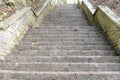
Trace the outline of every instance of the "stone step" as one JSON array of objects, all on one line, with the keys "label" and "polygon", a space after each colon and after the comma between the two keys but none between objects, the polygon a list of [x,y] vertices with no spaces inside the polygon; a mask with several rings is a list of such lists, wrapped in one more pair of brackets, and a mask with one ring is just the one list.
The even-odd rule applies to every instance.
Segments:
[{"label": "stone step", "polygon": [[55,40],[68,41],[80,41],[89,40],[94,41],[95,40],[99,41],[104,40],[105,42],[106,39],[105,38],[97,37],[98,38],[94,37],[67,37],[61,38],[63,37],[54,38],[56,37],[51,38],[47,37],[49,38],[45,37],[47,38],[43,38],[35,36],[34,37],[32,36],[28,36],[30,37],[25,37],[21,40],[36,40],[41,41],[39,40],[43,41],[41,40],[47,40],[47,41],[51,40]]},{"label": "stone step", "polygon": [[97,34],[95,35],[99,34],[103,35],[103,33],[101,32],[93,32],[95,31],[91,32],[93,31],[89,32],[86,32],[82,31],[84,32],[80,31],[78,32],[75,28],[75,31],[57,31],[59,30],[53,31],[46,31],[48,30],[44,31],[38,31],[40,30],[36,31],[29,32],[26,34],[34,34],[32,35],[39,34],[52,34],[50,35],[57,34],[64,34],[62,35],[66,34],[64,35],[69,34],[71,35],[72,34],[80,35],[81,34],[87,35],[87,34],[91,35],[89,34],[93,35]]},{"label": "stone step", "polygon": [[[59,22],[58,21],[62,19],[62,17],[61,18],[52,18],[52,19],[46,19],[46,22],[44,22],[45,25],[46,23],[54,22],[54,21],[60,23],[60,22],[65,22],[65,21],[67,22],[69,20],[70,21],[70,19],[72,17],[72,20],[71,21],[73,20],[76,20],[76,22],[79,22],[79,24],[83,24],[83,23],[87,25],[84,25],[84,26],[88,26],[87,22],[88,23],[88,21],[86,21],[85,19],[81,19],[81,22],[79,22],[80,19],[78,18],[81,17],[81,18],[85,18],[79,15],[76,15],[74,16],[74,15],[67,15],[63,17],[68,19],[64,19],[62,21]],[[74,22],[69,24],[76,24]],[[67,23],[63,23],[63,24],[67,24]],[[78,21],[77,21],[77,19],[79,19]],[[57,16],[56,14],[55,16]],[[69,17],[69,18],[68,18]],[[54,25],[54,24],[53,24]],[[78,26],[79,26],[79,25]]]},{"label": "stone step", "polygon": [[78,32],[75,28],[75,31],[69,31],[71,30],[67,31],[68,30],[64,31],[60,31],[56,30],[57,31],[50,30],[52,31],[48,30],[42,31],[37,30],[39,31],[28,31],[26,35],[32,35],[43,34],[47,35],[48,34],[54,35],[56,34],[60,35],[58,34],[63,35],[69,35],[67,36],[74,35],[78,36],[82,35],[80,36],[85,35],[83,36],[88,35],[100,35],[100,33],[103,37],[104,35],[104,33],[99,31],[100,32],[96,31],[98,32],[93,31],[89,32],[91,31],[83,32],[85,31],[80,31]]},{"label": "stone step", "polygon": [[81,41],[82,42],[83,40],[83,44],[85,41],[94,41],[92,42],[97,41],[105,41],[105,39],[101,38],[84,38],[80,37],[78,38],[74,37],[64,38],[48,38],[34,37],[30,37],[28,38],[24,38],[21,40],[28,41],[33,41],[34,43],[34,41],[47,42],[51,41],[56,42],[70,41],[78,41],[76,42]]},{"label": "stone step", "polygon": [[17,50],[14,50],[11,55],[15,56],[19,55],[20,56],[114,56],[115,55],[115,51],[113,50],[25,50],[21,51]]},{"label": "stone step", "polygon": [[[86,46],[91,47],[95,48],[94,47],[100,48],[103,47],[104,48],[108,48],[112,49],[110,45],[106,43],[107,44],[102,45],[104,44],[99,44],[95,43],[97,44],[93,44],[89,43],[91,44],[84,43],[80,42],[82,43],[78,42],[74,43],[76,42],[69,43],[59,42],[57,44],[57,40],[56,42],[52,41],[46,42],[39,42],[35,41],[37,42],[32,41],[34,42],[28,41],[30,42],[22,42],[18,43],[21,45],[16,45],[16,47],[23,47],[21,46],[25,47],[24,46],[28,48],[29,47],[37,47],[35,46],[42,47],[47,47],[48,45],[48,49],[50,46],[51,48],[54,47],[60,48],[61,47],[77,47],[78,45],[78,49],[80,47],[81,49],[81,46],[85,48]],[[53,42],[53,43],[52,44],[52,42]]]},{"label": "stone step", "polygon": [[94,46],[90,45],[82,45],[78,46],[74,45],[69,46],[71,45],[67,46],[62,46],[58,45],[50,46],[52,45],[46,46],[40,45],[42,46],[34,45],[34,44],[30,46],[28,45],[21,45],[16,47],[16,49],[21,50],[27,50],[25,49],[30,50],[30,49],[33,50],[51,50],[49,49],[54,50],[94,50],[92,49],[97,50],[109,50],[113,49],[109,46],[105,46],[101,45],[97,46],[93,45]]},{"label": "stone step", "polygon": [[[94,36],[103,36],[103,34],[46,34],[42,35],[44,34],[35,33],[31,35],[39,35],[39,37],[46,36],[50,37],[48,36],[52,37],[53,36],[58,36],[63,37],[61,36],[68,37],[76,37],[87,36],[91,36],[89,35]],[[29,35],[31,34],[27,34],[25,35]]]},{"label": "stone step", "polygon": [[[106,40],[105,36],[101,35],[80,35],[72,36],[68,35],[70,36],[66,35],[51,35],[37,34],[33,35],[35,34],[30,35],[29,33],[29,35],[25,35],[23,39],[29,38],[28,39],[32,38],[35,39],[33,38],[44,39],[50,39],[55,40],[53,39],[57,40],[56,39],[66,40],[70,40],[68,39],[72,40],[70,39],[75,40],[79,40],[77,41],[81,40],[85,40],[86,39],[87,40],[92,39],[99,40],[97,41],[102,40],[103,40],[107,42],[107,38]],[[71,35],[72,35],[72,34],[71,33]]]},{"label": "stone step", "polygon": [[120,72],[118,71],[98,71],[100,72],[96,71],[87,71],[71,72],[46,72],[30,71],[16,71],[12,70],[14,71],[10,70],[0,70],[0,75],[4,75],[0,77],[3,78],[0,80],[119,80],[120,78]]},{"label": "stone step", "polygon": [[94,40],[96,41],[94,41],[87,39],[86,40],[82,40],[80,41],[76,40],[72,41],[61,41],[63,40],[55,41],[48,41],[50,40],[46,41],[34,40],[28,40],[30,41],[23,40],[19,42],[22,43],[27,43],[25,44],[33,42],[43,43],[46,43],[51,44],[49,43],[54,44],[58,44],[56,43],[60,44],[64,43],[62,44],[72,44],[70,43],[75,44],[73,43],[77,44],[76,43],[89,45],[99,44],[97,45],[102,44],[108,44],[108,42],[104,40],[98,41]]},{"label": "stone step", "polygon": [[5,62],[36,62],[51,63],[81,63],[79,62],[88,63],[86,62],[95,63],[119,63],[120,61],[120,57],[118,56],[19,56],[19,53],[18,56],[7,56],[5,60]]},{"label": "stone step", "polygon": [[[44,21],[43,26],[65,26],[69,25],[74,26],[80,26],[78,25],[84,26],[88,26],[89,24],[87,21],[85,22],[86,21],[82,22],[83,20],[78,18],[73,20],[77,22],[75,23],[71,22],[74,21],[70,19],[73,17],[70,18],[65,21],[62,21],[67,18],[64,18],[64,19],[60,21],[61,20],[57,21],[53,21],[45,22]],[[79,19],[79,20],[78,21],[78,19]]]},{"label": "stone step", "polygon": [[86,37],[90,38],[88,37],[94,38],[98,38],[99,37],[104,38],[104,36],[100,34],[96,35],[92,35],[88,34],[87,35],[83,34],[77,35],[78,34],[74,35],[76,34],[71,35],[67,34],[66,35],[58,34],[51,35],[49,34],[44,35],[42,34],[35,34],[29,35],[31,34],[26,34],[25,37],[34,37],[32,36],[36,37],[47,38],[59,38],[72,37]]},{"label": "stone step", "polygon": [[103,50],[101,49],[111,50],[112,49],[111,46],[105,45],[66,45],[60,44],[62,45],[58,44],[60,45],[48,45],[34,44],[34,43],[30,45],[20,45],[15,47],[18,48],[23,48],[27,49],[31,48],[35,49],[35,48],[39,50],[40,49],[44,50],[42,49],[45,48],[46,50],[46,48],[54,50],[56,50],[61,49],[59,50],[63,49],[67,49],[66,50],[70,49],[73,50],[73,49],[77,50],[81,49],[80,50],[84,49],[82,50],[89,50],[90,48],[90,51],[92,47],[92,49],[96,49],[100,50],[98,49]]},{"label": "stone step", "polygon": [[[35,33],[33,34],[32,35],[32,36],[37,35],[35,36],[43,38],[46,37],[57,37],[55,38],[60,37],[64,37],[62,38],[67,37],[85,37],[83,36],[88,37],[103,37],[103,34],[78,34],[80,35],[76,34],[51,34],[53,35],[49,34],[43,34]],[[26,35],[31,36],[30,34],[26,34]]]},{"label": "stone step", "polygon": [[79,35],[78,36],[82,35],[80,36],[85,35],[83,36],[88,35],[100,35],[100,34],[104,36],[105,35],[101,32],[74,32],[70,31],[72,32],[69,32],[65,31],[67,32],[63,31],[55,31],[57,32],[51,31],[43,31],[45,32],[39,31],[40,32],[35,31],[33,32],[28,32],[27,35],[34,35],[41,34],[39,35],[43,34],[47,35],[48,34],[54,35],[54,34],[67,35],[77,35],[75,36]]},{"label": "stone step", "polygon": [[[61,20],[62,21],[56,21],[44,22],[43,26],[59,26],[57,25],[62,26],[68,26],[66,25],[77,26],[81,25],[84,26],[88,26],[90,24],[87,22],[81,22],[84,20],[75,20],[77,23],[78,24],[71,22],[74,21],[69,19],[65,21]],[[72,18],[72,17],[71,16],[71,18]],[[69,20],[69,21],[68,22],[68,20]]]},{"label": "stone step", "polygon": [[31,33],[29,31],[34,32],[39,32],[37,33],[43,32],[47,32],[51,33],[58,32],[62,32],[67,33],[68,32],[69,33],[71,32],[74,33],[72,32],[77,33],[104,33],[102,31],[98,29],[99,30],[95,29],[96,30],[88,29],[80,29],[82,28],[79,29],[75,28],[71,29],[67,28],[69,29],[61,29],[57,28],[59,29],[55,28],[51,29],[51,28],[42,29],[42,27],[39,29],[40,28],[36,29],[32,29],[31,31],[31,28],[28,32]]},{"label": "stone step", "polygon": [[[78,33],[82,32],[80,33],[103,33],[100,29],[96,30],[98,29],[93,30],[91,29],[83,29],[79,28],[81,29],[77,28],[69,29],[70,28],[66,29],[61,29],[57,28],[59,29],[55,28],[51,29],[51,28],[42,29],[42,27],[39,28],[38,26],[37,29],[32,28],[34,29],[29,29],[28,32],[31,31],[32,32],[52,32],[50,33],[55,32],[67,32],[65,33],[69,32],[73,32],[76,33],[74,32]],[[44,26],[43,25],[43,27],[44,27]],[[45,31],[43,31],[43,30],[44,30]]]},{"label": "stone step", "polygon": [[53,71],[57,72],[62,71],[66,72],[73,71],[77,72],[82,71],[120,71],[120,63],[46,63],[42,62],[44,63],[38,62],[28,62],[30,63],[26,62],[15,62],[17,63],[13,62],[9,62],[7,63],[8,62],[4,62],[2,63],[1,61],[0,65],[0,69],[3,70],[9,70],[24,71],[42,71],[40,72],[45,71],[49,71],[47,72]]},{"label": "stone step", "polygon": [[105,41],[99,41],[101,42],[96,41],[92,42],[94,41],[89,41],[85,42],[81,41],[75,41],[77,42],[73,41],[61,41],[59,42],[55,41],[57,42],[49,41],[44,42],[38,41],[21,41],[20,40],[19,45],[34,45],[32,44],[37,45],[41,45],[46,46],[44,45],[53,46],[57,45],[55,46],[60,45],[64,45],[62,46],[67,45],[84,45],[82,46],[87,45],[94,45],[92,46],[97,45],[106,45],[104,46],[109,45],[109,43]]},{"label": "stone step", "polygon": [[[65,26],[44,26],[40,25],[40,27],[35,28],[37,27],[31,27],[34,29],[41,29],[41,27],[44,28],[49,28],[53,29],[60,28],[74,28],[72,29],[77,28],[81,28],[86,29],[84,28],[88,29],[86,28],[90,29],[92,28],[92,29],[96,28],[97,29],[100,27],[96,26],[89,26],[91,25],[87,26],[80,26],[82,25],[77,26],[73,26],[69,25]],[[75,14],[73,14],[73,18],[74,17],[77,15]],[[53,16],[53,19],[57,17],[55,16]],[[49,18],[44,19],[47,20],[49,20]],[[70,12],[71,15],[70,16],[72,15]],[[57,15],[58,15],[58,14],[57,13]],[[67,15],[66,14],[66,16],[67,16]],[[78,17],[79,16],[77,16],[77,17]],[[83,16],[82,15],[82,17],[83,17]],[[61,18],[61,17],[60,16],[60,18]]]},{"label": "stone step", "polygon": [[53,31],[57,30],[62,31],[70,30],[74,31],[74,29],[77,29],[77,31],[83,31],[81,30],[85,31],[83,30],[88,31],[101,31],[102,32],[100,28],[96,26],[42,26],[38,27],[35,27],[34,29],[34,27],[28,30],[41,30],[39,31],[46,30],[44,31],[48,30]]}]

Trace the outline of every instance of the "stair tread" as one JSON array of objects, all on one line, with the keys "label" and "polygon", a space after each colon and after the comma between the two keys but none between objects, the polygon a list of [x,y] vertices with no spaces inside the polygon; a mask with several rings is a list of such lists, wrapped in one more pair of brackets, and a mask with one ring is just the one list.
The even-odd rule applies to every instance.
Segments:
[{"label": "stair tread", "polygon": [[18,56],[17,55],[21,56],[19,55],[23,56],[21,55],[25,56],[24,55],[28,56],[32,55],[30,56],[111,56],[116,55],[114,53],[116,52],[112,50],[107,51],[109,50],[64,50],[60,51],[62,50],[57,50],[57,52],[53,50],[46,50],[48,51],[44,50],[25,50],[21,51],[17,50],[14,50],[12,53],[13,57],[14,55]]},{"label": "stair tread", "polygon": [[52,62],[58,62],[59,63],[68,62],[72,63],[73,62],[77,63],[82,62],[90,62],[105,63],[113,63],[111,62],[119,63],[120,62],[119,59],[120,57],[118,56],[19,56],[19,53],[18,56],[7,56],[6,61],[7,62],[18,62],[16,61],[21,62],[45,62],[43,63]]},{"label": "stair tread", "polygon": [[8,78],[10,80],[22,80],[20,79],[25,80],[40,80],[38,79],[43,80],[58,80],[56,79],[63,80],[68,80],[66,79],[71,80],[75,80],[73,79],[80,80],[94,80],[92,79],[99,80],[111,80],[111,79],[115,80],[119,80],[120,78],[120,72],[118,71],[100,71],[102,72],[94,71],[87,71],[71,72],[46,72],[30,71],[14,71],[6,70],[2,70],[1,72],[0,70],[0,74],[2,74],[6,75],[7,72],[7,75],[11,75],[10,76],[6,76],[6,77],[2,76],[1,78],[3,78],[3,80],[7,80],[5,79]]},{"label": "stair tread", "polygon": [[77,72],[82,71],[119,71],[120,69],[120,63],[34,63],[36,62],[31,63],[25,62],[27,63],[21,63],[17,62],[17,63],[12,62],[14,63],[9,63],[5,62],[7,63],[2,63],[0,64],[0,68],[3,70],[11,70],[26,71],[57,71],[55,72],[59,71],[57,72],[62,71],[68,72],[71,71],[77,71],[75,72],[79,71]]}]

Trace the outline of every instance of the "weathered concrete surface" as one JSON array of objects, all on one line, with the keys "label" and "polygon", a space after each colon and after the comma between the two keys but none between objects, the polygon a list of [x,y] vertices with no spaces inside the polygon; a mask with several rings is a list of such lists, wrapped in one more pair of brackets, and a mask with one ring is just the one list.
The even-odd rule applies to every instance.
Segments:
[{"label": "weathered concrete surface", "polygon": [[[84,12],[84,11],[91,25],[94,25],[94,18],[93,15],[94,15],[95,10],[92,5],[88,0],[84,0],[82,1],[82,4],[80,0],[78,6],[81,6]],[[81,3],[81,4],[80,3]]]},{"label": "weathered concrete surface", "polygon": [[120,17],[119,17],[107,7],[103,6],[99,6],[94,15],[94,20],[97,26],[98,25],[99,25],[107,35],[107,36],[111,42],[111,43],[115,48],[118,52],[119,56],[120,54]]},{"label": "weathered concrete surface", "polygon": [[0,36],[0,53],[1,57],[3,55],[8,55],[6,54],[10,53],[10,51],[13,47],[14,49],[15,44],[19,41],[26,32],[29,26],[35,24],[35,17],[33,13],[34,12],[32,12],[30,7],[26,8],[25,8],[19,11],[14,15],[6,20],[2,22],[0,22],[0,29],[1,27]]}]

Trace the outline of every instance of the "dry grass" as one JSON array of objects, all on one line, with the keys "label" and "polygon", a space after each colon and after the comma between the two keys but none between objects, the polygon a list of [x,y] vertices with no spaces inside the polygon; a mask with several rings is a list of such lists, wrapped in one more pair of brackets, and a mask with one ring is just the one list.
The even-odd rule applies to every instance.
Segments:
[{"label": "dry grass", "polygon": [[0,21],[2,21],[14,14],[16,10],[15,8],[11,8],[6,6],[7,5],[1,5],[0,8]]},{"label": "dry grass", "polygon": [[120,16],[120,0],[88,0],[94,5],[95,9],[98,5],[102,5],[107,6],[119,16]]}]

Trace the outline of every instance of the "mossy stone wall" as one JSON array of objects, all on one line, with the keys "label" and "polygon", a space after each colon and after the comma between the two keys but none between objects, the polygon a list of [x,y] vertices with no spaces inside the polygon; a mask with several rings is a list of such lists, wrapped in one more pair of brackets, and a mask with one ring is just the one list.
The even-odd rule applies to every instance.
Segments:
[{"label": "mossy stone wall", "polygon": [[119,17],[112,11],[107,7],[105,6],[99,6],[96,11],[94,15],[94,18],[95,24],[102,28],[102,29],[106,34],[112,45],[120,56],[120,17]]}]

